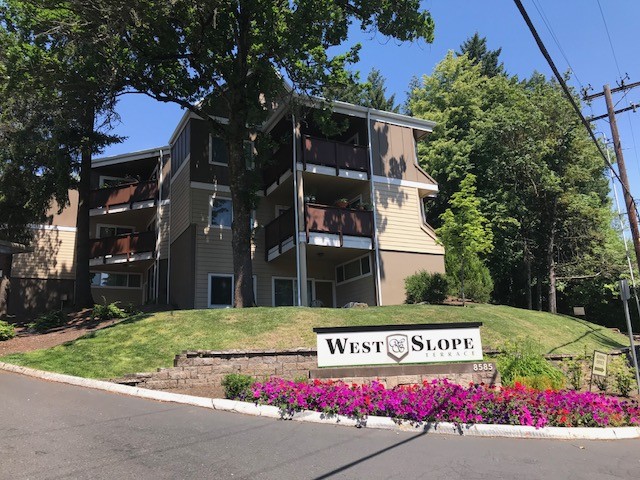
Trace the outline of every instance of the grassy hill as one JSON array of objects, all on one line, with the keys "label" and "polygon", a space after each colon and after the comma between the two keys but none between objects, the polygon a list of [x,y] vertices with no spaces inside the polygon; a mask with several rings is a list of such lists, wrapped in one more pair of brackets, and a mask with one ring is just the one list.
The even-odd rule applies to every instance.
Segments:
[{"label": "grassy hill", "polygon": [[570,317],[530,311],[503,306],[471,305],[466,307],[419,305],[390,306],[362,309],[315,309],[295,307],[211,310],[197,310],[166,312],[149,315],[140,315],[121,323],[90,334],[77,340],[50,349],[1,357],[1,361],[52,371],[94,378],[111,378],[134,372],[151,371],[159,367],[171,366],[174,355],[184,350],[208,349],[213,350],[238,349],[284,349],[300,347],[315,347],[315,336],[312,327],[329,326],[421,323],[466,322],[479,321],[484,323],[481,332],[484,348],[500,348],[508,342],[528,338],[538,343],[544,353],[581,353],[598,349],[607,351],[625,346],[626,337],[598,325]]}]

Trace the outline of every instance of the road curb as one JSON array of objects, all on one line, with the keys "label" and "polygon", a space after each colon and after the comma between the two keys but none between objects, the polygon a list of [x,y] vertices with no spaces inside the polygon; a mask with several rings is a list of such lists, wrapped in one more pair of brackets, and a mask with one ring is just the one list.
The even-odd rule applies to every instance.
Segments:
[{"label": "road curb", "polygon": [[91,379],[44,371],[0,362],[0,370],[7,371],[46,380],[164,402],[169,402],[249,415],[305,422],[418,433],[456,435],[483,437],[532,438],[570,440],[614,440],[640,438],[640,427],[613,427],[601,428],[579,427],[546,427],[538,429],[534,427],[524,426],[482,424],[458,425],[448,422],[413,424],[406,422],[398,423],[389,417],[370,416],[365,420],[358,420],[340,415],[330,415],[313,411],[305,411],[297,412],[290,416],[283,415],[278,407],[218,398],[214,399],[147,389],[123,385],[100,380]]}]

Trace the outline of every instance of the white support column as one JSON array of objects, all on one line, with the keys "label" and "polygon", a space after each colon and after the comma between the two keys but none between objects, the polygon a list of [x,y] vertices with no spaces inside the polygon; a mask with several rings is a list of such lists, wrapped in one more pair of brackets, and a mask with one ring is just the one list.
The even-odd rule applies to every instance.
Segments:
[{"label": "white support column", "polygon": [[371,124],[370,111],[370,107],[367,111],[367,127],[368,143],[369,165],[370,173],[369,177],[372,212],[374,232],[373,241],[373,246],[375,253],[375,283],[378,306],[382,306],[381,278],[380,267],[380,255],[378,238],[377,215],[377,209],[373,165],[373,157],[371,135]]},{"label": "white support column", "polygon": [[300,125],[296,120],[295,115],[292,116],[293,142],[293,162],[292,166],[293,178],[293,198],[294,210],[295,232],[296,260],[297,298],[297,304],[303,306],[307,306],[308,302],[307,287],[306,289],[307,279],[306,241],[303,242],[300,237],[301,226],[303,226],[305,221],[304,216],[304,190],[302,172],[298,172],[297,165],[297,160],[300,153],[301,145]]}]

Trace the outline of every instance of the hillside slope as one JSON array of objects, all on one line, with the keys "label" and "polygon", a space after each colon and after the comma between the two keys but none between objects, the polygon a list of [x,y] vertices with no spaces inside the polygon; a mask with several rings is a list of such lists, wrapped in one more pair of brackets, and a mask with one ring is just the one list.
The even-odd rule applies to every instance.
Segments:
[{"label": "hillside slope", "polygon": [[147,371],[172,365],[174,355],[184,350],[269,349],[284,349],[300,347],[315,347],[314,327],[326,326],[483,321],[481,332],[484,348],[500,348],[508,342],[528,338],[538,343],[543,353],[581,353],[596,349],[608,351],[626,346],[626,337],[601,326],[570,317],[530,311],[503,306],[483,305],[470,305],[466,307],[419,305],[400,306],[359,309],[316,309],[295,307],[177,311],[138,316],[116,325],[90,334],[77,340],[50,349],[4,356],[1,361],[52,371],[95,378],[112,378],[128,373]]}]

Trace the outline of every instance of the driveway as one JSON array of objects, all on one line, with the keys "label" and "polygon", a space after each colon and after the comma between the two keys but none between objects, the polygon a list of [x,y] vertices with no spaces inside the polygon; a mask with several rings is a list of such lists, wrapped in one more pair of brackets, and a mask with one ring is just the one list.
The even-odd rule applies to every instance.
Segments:
[{"label": "driveway", "polygon": [[0,479],[169,479],[190,478],[213,479],[313,479],[335,478],[400,479],[551,479],[638,479],[640,468],[640,441],[593,442],[479,438],[401,433],[266,419],[167,403],[162,403],[45,381],[0,371]]}]

